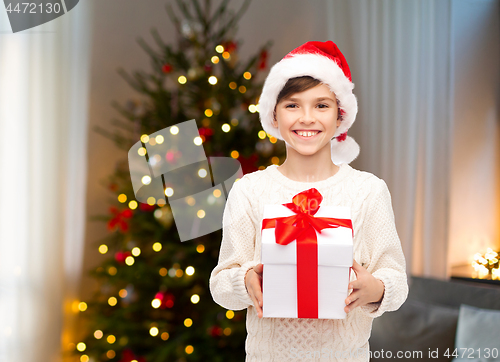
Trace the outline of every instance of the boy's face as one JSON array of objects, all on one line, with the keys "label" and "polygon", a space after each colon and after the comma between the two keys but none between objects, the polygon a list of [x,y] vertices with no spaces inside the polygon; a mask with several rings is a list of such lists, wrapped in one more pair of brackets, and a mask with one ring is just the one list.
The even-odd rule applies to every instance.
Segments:
[{"label": "boy's face", "polygon": [[303,92],[293,94],[288,98],[283,99],[276,105],[276,118],[273,122],[273,126],[279,129],[281,135],[288,146],[292,147],[298,152],[304,155],[312,155],[327,145],[330,146],[330,142],[339,126],[341,121],[338,117],[338,107],[335,96],[326,85],[320,84]]}]

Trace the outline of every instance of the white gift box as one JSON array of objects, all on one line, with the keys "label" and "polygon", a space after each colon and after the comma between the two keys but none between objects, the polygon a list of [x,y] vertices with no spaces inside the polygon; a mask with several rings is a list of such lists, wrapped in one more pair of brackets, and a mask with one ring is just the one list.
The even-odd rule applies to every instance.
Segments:
[{"label": "white gift box", "polygon": [[[345,300],[348,295],[348,286],[353,257],[353,233],[351,228],[341,226],[323,229],[320,233],[315,230],[318,247],[318,319],[342,319],[346,318],[345,307]],[[297,287],[297,239],[286,245],[276,244],[275,228],[262,229],[261,261],[264,266],[263,271],[263,317],[288,318],[298,318]],[[351,219],[350,207],[330,206],[321,206],[313,217],[318,218],[324,217],[328,218]],[[268,219],[292,216],[296,214],[284,205],[265,205],[263,218]]]}]

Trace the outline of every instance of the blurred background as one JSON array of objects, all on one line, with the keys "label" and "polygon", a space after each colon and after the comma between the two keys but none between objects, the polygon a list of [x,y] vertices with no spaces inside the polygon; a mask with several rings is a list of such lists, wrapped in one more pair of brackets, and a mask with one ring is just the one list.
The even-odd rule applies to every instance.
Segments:
[{"label": "blurred background", "polygon": [[261,86],[271,66],[296,47],[310,40],[335,41],[349,62],[359,106],[357,120],[348,132],[361,146],[361,154],[350,166],[373,173],[386,181],[391,193],[396,223],[410,275],[447,280],[457,277],[495,281],[500,278],[497,255],[500,247],[500,4],[497,0],[315,0],[235,1],[82,0],[73,10],[49,23],[13,34],[5,11],[0,14],[0,361],[22,362],[85,361],[151,362],[156,361],[241,360],[244,356],[244,311],[226,311],[214,303],[207,288],[210,270],[216,266],[221,230],[181,244],[166,200],[136,203],[127,167],[128,149],[136,142],[155,144],[147,135],[189,119],[196,119],[206,155],[231,157],[240,161],[246,173],[284,162],[284,146],[261,131],[257,107]]}]

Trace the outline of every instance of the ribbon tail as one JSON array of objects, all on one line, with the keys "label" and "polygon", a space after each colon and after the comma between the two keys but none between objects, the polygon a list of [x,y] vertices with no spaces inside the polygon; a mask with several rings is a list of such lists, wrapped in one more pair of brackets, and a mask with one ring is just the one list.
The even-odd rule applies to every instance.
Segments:
[{"label": "ribbon tail", "polygon": [[318,318],[318,246],[316,240],[316,236],[314,228],[310,227],[304,230],[302,241],[297,243],[297,296],[298,318]]}]

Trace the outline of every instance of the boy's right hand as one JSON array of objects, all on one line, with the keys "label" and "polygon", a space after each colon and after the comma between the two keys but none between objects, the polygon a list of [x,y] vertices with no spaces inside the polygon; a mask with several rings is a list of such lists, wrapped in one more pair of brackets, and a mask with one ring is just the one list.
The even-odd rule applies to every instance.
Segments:
[{"label": "boy's right hand", "polygon": [[245,285],[248,293],[253,302],[258,314],[258,318],[262,318],[263,314],[262,308],[263,304],[262,286],[262,282],[263,264],[261,263],[248,270],[245,276]]}]

